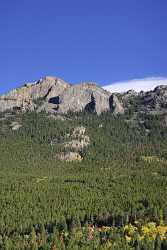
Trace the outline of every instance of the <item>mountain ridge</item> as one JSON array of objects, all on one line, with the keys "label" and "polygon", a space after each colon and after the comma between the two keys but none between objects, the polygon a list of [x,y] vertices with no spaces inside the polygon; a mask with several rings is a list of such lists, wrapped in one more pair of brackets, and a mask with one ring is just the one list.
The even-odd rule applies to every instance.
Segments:
[{"label": "mountain ridge", "polygon": [[[0,111],[2,112],[9,109],[19,109],[25,111],[31,110],[29,111],[36,110],[37,106],[34,101],[35,100],[42,99],[43,102],[41,106],[37,111],[44,111],[54,113],[66,113],[70,111],[76,112],[84,110],[95,112],[99,114],[104,111],[112,110],[114,112],[118,112],[122,113],[123,109],[121,105],[116,97],[110,100],[112,94],[102,88],[91,82],[87,82],[75,85],[71,85],[62,80],[58,78],[52,77],[46,77],[41,79],[34,84],[27,84],[19,88],[12,90],[5,95],[0,96]],[[114,101],[114,103],[111,102]]]},{"label": "mountain ridge", "polygon": [[163,85],[157,86],[152,90],[144,92],[145,91],[136,92],[131,90],[121,93],[112,93],[109,91],[93,82],[85,82],[78,84],[72,85],[59,78],[50,76],[47,76],[33,83],[27,83],[22,86],[10,91],[6,94],[0,96],[0,112],[11,110],[24,111],[22,112],[33,111],[40,112],[44,111],[48,113],[59,114],[64,114],[70,112],[76,112],[85,111],[99,114],[108,111],[114,114],[122,114],[133,106],[138,106],[138,111],[153,112],[166,112],[167,106],[167,85]]}]

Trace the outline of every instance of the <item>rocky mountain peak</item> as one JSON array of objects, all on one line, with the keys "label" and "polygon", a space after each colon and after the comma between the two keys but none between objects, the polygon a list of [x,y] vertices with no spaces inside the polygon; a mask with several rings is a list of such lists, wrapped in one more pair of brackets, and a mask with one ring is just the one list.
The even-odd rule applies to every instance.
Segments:
[{"label": "rocky mountain peak", "polygon": [[[37,110],[37,112],[45,111],[52,113],[66,113],[70,111],[75,112],[83,111],[85,110],[89,112],[95,112],[98,114],[105,111],[109,111],[117,113],[122,113],[123,109],[117,97],[112,97],[111,93],[98,86],[93,82],[84,82],[80,84],[71,85],[60,79],[55,77],[47,76],[34,83],[25,83],[22,87],[15,89],[11,91],[5,95],[0,97],[0,111],[10,110],[14,109],[18,109],[23,111],[27,111]],[[40,100],[40,104],[36,104],[38,100]]]},{"label": "rocky mountain peak", "polygon": [[147,92],[141,91],[139,93],[132,91],[134,92],[129,91],[121,95],[121,99],[123,104],[124,109],[128,110],[129,109],[134,108],[132,109],[136,111],[134,112],[142,112],[154,114],[166,114],[167,112],[167,85],[159,85],[152,90]]},{"label": "rocky mountain peak", "polygon": [[48,94],[52,95],[51,94],[50,92],[54,92],[55,89],[64,89],[70,86],[70,85],[66,83],[62,80],[58,78],[47,76],[35,82],[31,83],[27,83],[22,86],[22,87],[12,90],[8,93],[5,95],[1,96],[1,100],[2,98],[15,99],[20,99],[24,100],[35,99],[46,97],[47,97]]},{"label": "rocky mountain peak", "polygon": [[150,112],[166,112],[167,104],[167,85],[161,85],[155,88],[154,90],[145,92],[143,91],[139,93],[132,90],[130,90],[125,93],[119,95],[113,94],[97,85],[93,82],[84,82],[80,84],[71,85],[67,83],[63,80],[59,78],[50,76],[46,76],[35,82],[31,83],[25,83],[22,87],[12,90],[8,93],[0,97],[0,112],[8,110],[32,111],[35,110],[38,112],[45,111],[48,113],[59,114],[63,114],[69,112],[77,112],[84,111],[91,112],[99,114],[106,111],[110,111],[112,113],[119,114],[117,113],[123,114],[125,109],[126,111],[133,106],[137,108],[137,112],[141,111]]}]

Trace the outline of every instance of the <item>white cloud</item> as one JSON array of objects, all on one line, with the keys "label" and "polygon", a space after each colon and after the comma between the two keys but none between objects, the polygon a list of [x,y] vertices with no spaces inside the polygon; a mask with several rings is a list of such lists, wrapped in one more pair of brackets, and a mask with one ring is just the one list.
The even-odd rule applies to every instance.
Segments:
[{"label": "white cloud", "polygon": [[151,78],[135,79],[127,81],[117,82],[114,83],[110,85],[103,86],[103,88],[111,92],[125,92],[132,89],[138,92],[142,91],[140,90],[146,91],[153,90],[156,86],[163,85],[167,85],[167,78],[159,77],[153,77]]}]

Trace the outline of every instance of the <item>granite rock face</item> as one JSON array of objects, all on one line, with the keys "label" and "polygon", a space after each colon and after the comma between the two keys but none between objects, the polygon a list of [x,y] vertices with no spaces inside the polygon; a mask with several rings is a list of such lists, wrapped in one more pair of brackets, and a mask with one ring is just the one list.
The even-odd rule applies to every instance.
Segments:
[{"label": "granite rock face", "polygon": [[110,111],[111,109],[112,113],[119,114],[123,114],[124,113],[124,109],[122,105],[118,99],[118,97],[114,95],[113,94],[110,98],[109,102],[110,104]]},{"label": "granite rock face", "polygon": [[158,114],[167,114],[167,85],[160,85],[162,86],[157,86],[154,90],[145,92],[143,91],[142,91],[138,93],[134,91],[129,91],[125,93],[121,94],[120,99],[123,106],[125,112],[129,110],[133,110],[134,113],[139,113]]},{"label": "granite rock face", "polygon": [[[86,133],[86,128],[82,126],[78,127],[76,127],[71,134],[66,134],[66,137],[67,141],[63,143],[62,142],[63,151],[56,155],[56,157],[58,160],[65,161],[82,161],[83,157],[82,158],[82,153],[85,148],[86,150],[90,143],[90,139],[88,135],[84,134]],[[52,147],[54,144],[56,143],[52,143]]]},{"label": "granite rock face", "polygon": [[60,97],[60,101],[59,105],[58,112],[63,113],[67,113],[68,111],[77,112],[87,110],[85,111],[91,112],[95,112],[98,114],[105,111],[109,111],[110,109],[110,104],[109,100],[110,100],[111,93],[106,91],[92,83],[84,83],[82,84],[74,85],[64,91]]},{"label": "granite rock face", "polygon": [[51,77],[47,76],[34,83],[25,84],[21,87],[13,90],[6,94],[7,95],[0,96],[0,112],[11,110],[17,110],[22,112],[31,111],[41,112],[42,111],[53,114],[61,115],[70,112],[68,111],[75,112],[85,111],[100,114],[107,111],[116,114],[122,114],[128,110],[133,110],[133,112],[149,112],[154,114],[167,113],[167,85],[162,85],[157,87],[152,91],[138,93],[131,90],[123,94],[117,95],[109,92],[91,82],[71,85],[60,79],[55,77]]},{"label": "granite rock face", "polygon": [[45,77],[34,83],[29,83],[19,88],[13,90],[6,94],[7,95],[0,96],[0,112],[13,109],[19,109],[23,111],[30,111],[34,110],[36,106],[34,102],[34,100],[43,99],[48,100],[52,98],[56,95],[60,95],[64,89],[68,88],[70,85],[66,83],[60,79],[52,77]]},{"label": "granite rock face", "polygon": [[167,87],[166,85],[162,85],[157,87],[152,91],[147,92],[141,97],[142,99],[142,103],[146,108],[147,109],[151,111],[163,111],[167,110]]},{"label": "granite rock face", "polygon": [[27,100],[19,98],[17,99],[18,98],[13,98],[9,96],[7,97],[3,96],[1,97],[0,98],[0,112],[3,112],[9,110],[14,110],[26,112],[27,111],[32,111],[34,110],[36,105],[35,105],[31,99],[27,99]]},{"label": "granite rock face", "polygon": [[99,114],[106,111],[110,111],[114,113],[123,113],[123,108],[117,97],[93,83],[84,83],[75,85],[71,85],[58,78],[52,77],[46,77],[34,83],[25,84],[23,87],[15,89],[4,95],[0,97],[0,112],[8,110],[12,110],[31,111],[35,110],[38,112],[45,111],[49,113],[56,113],[60,114],[70,112],[68,111],[74,112],[85,111]]},{"label": "granite rock face", "polygon": [[20,99],[25,100],[42,98],[46,98],[48,99],[54,97],[57,95],[61,94],[64,89],[70,86],[70,85],[66,83],[62,80],[57,78],[47,76],[34,83],[25,84],[23,87],[15,89],[9,92],[6,96],[7,98]]}]

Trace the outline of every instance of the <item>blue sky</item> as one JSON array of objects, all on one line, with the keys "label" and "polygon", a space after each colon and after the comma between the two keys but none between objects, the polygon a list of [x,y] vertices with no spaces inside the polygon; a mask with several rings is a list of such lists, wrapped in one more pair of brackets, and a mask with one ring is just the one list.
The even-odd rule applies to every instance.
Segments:
[{"label": "blue sky", "polygon": [[4,92],[21,84],[28,81],[32,81],[46,75],[51,75],[60,77],[71,83],[77,83],[81,81],[94,81],[104,85],[114,82],[136,78],[151,77],[167,77],[167,1],[165,0],[75,0],[6,0],[2,0],[0,8],[0,93]]}]

